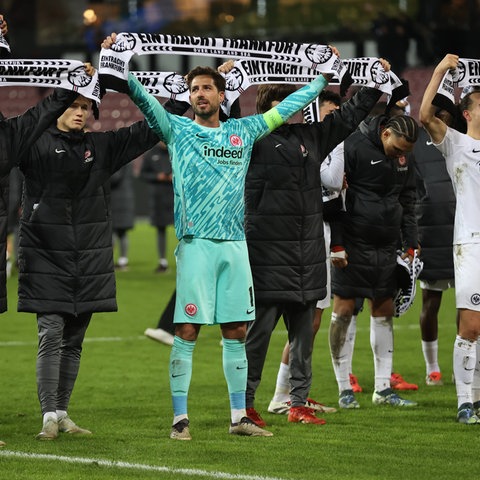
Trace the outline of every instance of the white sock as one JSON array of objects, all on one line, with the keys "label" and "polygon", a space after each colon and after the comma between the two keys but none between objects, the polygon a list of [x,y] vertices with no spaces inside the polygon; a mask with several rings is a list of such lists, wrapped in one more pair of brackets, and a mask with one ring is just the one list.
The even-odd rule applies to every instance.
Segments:
[{"label": "white sock", "polygon": [[356,335],[356,322],[357,316],[353,315],[348,329],[347,331],[346,340],[350,345],[351,354],[350,354],[348,367],[349,373],[353,373],[352,364],[354,348]]},{"label": "white sock", "polygon": [[182,415],[174,416],[174,417],[173,421],[172,426],[177,424],[180,421],[184,419],[188,419],[188,415],[186,414],[180,414]]},{"label": "white sock", "polygon": [[67,411],[60,410],[56,410],[57,419],[59,420],[59,421],[67,416]]},{"label": "white sock", "polygon": [[390,382],[393,360],[393,324],[392,317],[376,317],[370,316],[370,342],[374,357],[375,385],[374,391],[380,392],[390,387]]},{"label": "white sock", "polygon": [[347,341],[347,334],[350,322],[351,322],[351,317],[337,315],[335,312],[332,312],[329,333],[330,352],[331,352],[332,363],[339,390],[339,393],[351,389],[349,374],[349,365],[351,365],[351,355],[352,357],[351,343]]},{"label": "white sock", "polygon": [[290,399],[289,394],[290,390],[289,375],[289,366],[281,361],[277,375],[275,392],[273,397],[273,401],[278,402],[288,402]]},{"label": "white sock", "polygon": [[118,258],[117,264],[122,267],[128,265],[128,258],[122,256]]},{"label": "white sock", "polygon": [[438,339],[433,341],[422,341],[422,350],[424,357],[426,365],[426,370],[427,376],[433,372],[441,372],[438,362]]},{"label": "white sock", "polygon": [[469,340],[464,339],[457,335],[455,339],[453,354],[453,371],[454,373],[457,396],[458,408],[464,403],[472,403],[472,385],[474,378],[474,372],[476,365],[476,346],[477,342],[473,342]]},{"label": "white sock", "polygon": [[56,412],[46,412],[43,416],[43,425],[46,425],[47,421],[51,419],[58,421],[57,414]]},{"label": "white sock", "polygon": [[480,343],[477,339],[476,346],[476,363],[474,372],[474,376],[472,386],[472,399],[474,403],[480,401]]},{"label": "white sock", "polygon": [[231,409],[231,423],[235,424],[240,422],[242,418],[246,417],[246,409]]}]

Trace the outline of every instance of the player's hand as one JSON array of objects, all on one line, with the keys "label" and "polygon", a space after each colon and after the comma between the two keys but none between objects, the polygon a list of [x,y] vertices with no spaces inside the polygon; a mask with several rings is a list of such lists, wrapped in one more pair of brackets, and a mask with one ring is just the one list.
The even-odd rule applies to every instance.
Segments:
[{"label": "player's hand", "polygon": [[218,67],[218,72],[226,74],[230,72],[234,67],[234,60],[228,60]]},{"label": "player's hand", "polygon": [[391,66],[389,62],[385,59],[381,58],[379,59],[380,63],[385,71],[386,72],[390,71],[391,70]]},{"label": "player's hand", "polygon": [[457,68],[459,60],[459,56],[454,54],[447,54],[439,63],[435,68],[435,71],[439,72],[443,74],[447,72],[448,70],[452,70]]},{"label": "player's hand", "polygon": [[84,63],[84,65],[86,74],[92,77],[95,74],[96,70],[92,65],[91,63],[88,62]]},{"label": "player's hand", "polygon": [[332,45],[328,45],[331,49],[334,55],[335,55],[340,58],[340,53],[337,47],[336,47]]},{"label": "player's hand", "polygon": [[334,249],[336,250],[331,252],[330,256],[332,265],[335,267],[340,268],[345,268],[348,264],[348,256],[346,250],[342,247],[337,247]]},{"label": "player's hand", "polygon": [[108,49],[116,42],[117,34],[114,32],[113,31],[110,35],[105,38],[101,44],[101,48]]},{"label": "player's hand", "polygon": [[5,36],[8,32],[8,26],[6,21],[3,16],[3,15],[0,14],[0,30],[2,35]]}]

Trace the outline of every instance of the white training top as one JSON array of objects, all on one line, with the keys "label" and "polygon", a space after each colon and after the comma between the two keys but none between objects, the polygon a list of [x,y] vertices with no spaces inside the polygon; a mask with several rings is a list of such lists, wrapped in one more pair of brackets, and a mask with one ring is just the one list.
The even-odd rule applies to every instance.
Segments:
[{"label": "white training top", "polygon": [[434,144],[445,157],[447,170],[452,182],[456,198],[456,207],[453,244],[480,243],[480,141],[448,127],[445,137],[440,144]]}]

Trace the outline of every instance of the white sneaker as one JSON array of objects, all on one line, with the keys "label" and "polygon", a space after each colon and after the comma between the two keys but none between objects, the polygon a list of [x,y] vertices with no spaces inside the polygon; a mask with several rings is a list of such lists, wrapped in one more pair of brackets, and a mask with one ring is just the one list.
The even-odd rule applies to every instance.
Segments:
[{"label": "white sneaker", "polygon": [[290,410],[291,405],[291,401],[279,402],[272,400],[269,405],[267,409],[269,413],[278,414],[284,414],[288,415]]},{"label": "white sneaker", "polygon": [[57,438],[59,429],[58,428],[58,424],[57,420],[53,418],[49,418],[44,425],[40,433],[35,436],[36,440],[53,440]]},{"label": "white sneaker", "polygon": [[93,433],[86,429],[80,427],[74,423],[68,415],[58,420],[58,428],[59,432],[70,433],[68,434],[85,435],[90,435]]},{"label": "white sneaker", "polygon": [[268,437],[273,436],[273,433],[257,426],[252,420],[247,417],[243,417],[238,423],[231,424],[229,428],[229,433],[242,436],[261,436]]},{"label": "white sneaker", "polygon": [[389,405],[397,407],[415,407],[418,405],[415,401],[404,399],[394,392],[391,388],[387,388],[381,392],[374,391],[372,398],[372,403],[375,405]]},{"label": "white sneaker", "polygon": [[152,339],[169,346],[173,345],[174,340],[174,336],[168,332],[162,329],[158,328],[154,329],[155,328],[147,328],[144,333],[145,335],[146,336]]}]

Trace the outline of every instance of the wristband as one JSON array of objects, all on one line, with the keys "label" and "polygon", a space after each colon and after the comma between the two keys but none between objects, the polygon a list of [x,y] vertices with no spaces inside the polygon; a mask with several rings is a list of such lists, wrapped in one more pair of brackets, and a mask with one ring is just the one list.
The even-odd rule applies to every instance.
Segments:
[{"label": "wristband", "polygon": [[331,258],[334,259],[332,258],[346,259],[346,251],[344,250],[338,250],[336,251],[332,251],[330,255]]}]

